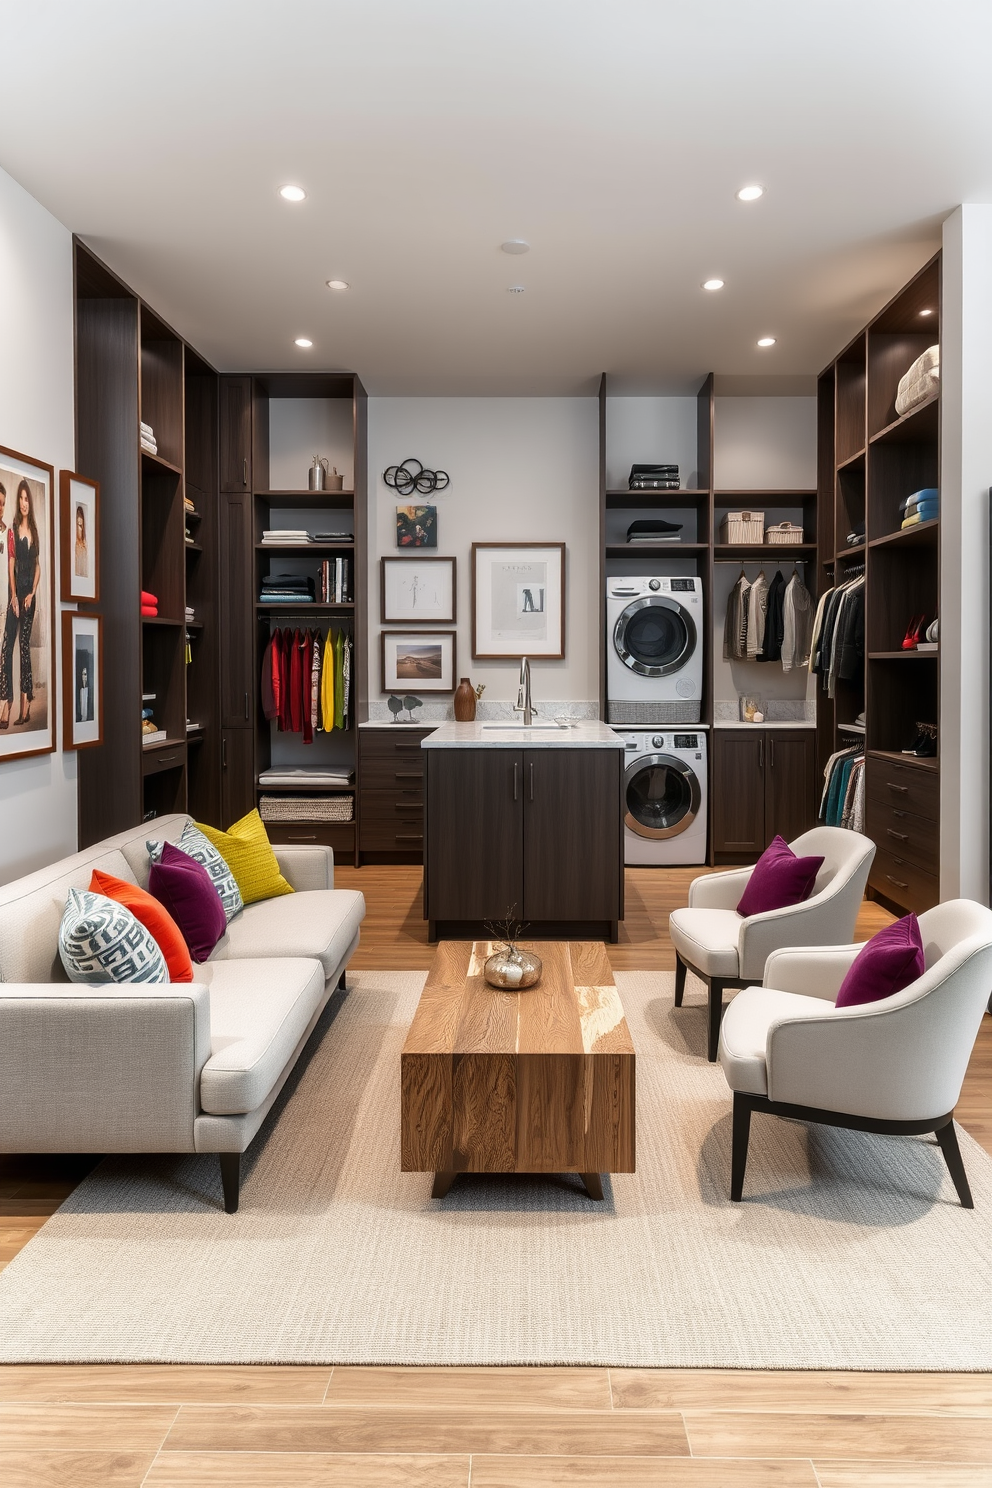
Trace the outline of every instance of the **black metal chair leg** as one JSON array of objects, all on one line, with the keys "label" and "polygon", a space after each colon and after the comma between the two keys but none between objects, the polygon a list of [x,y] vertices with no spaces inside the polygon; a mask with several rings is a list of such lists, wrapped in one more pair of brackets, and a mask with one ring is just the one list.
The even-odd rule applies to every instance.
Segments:
[{"label": "black metal chair leg", "polygon": [[674,999],[674,1004],[677,1008],[682,1006],[687,972],[686,964],[682,960],[680,956],[676,952],[675,994]]},{"label": "black metal chair leg", "polygon": [[962,1207],[969,1209],[974,1209],[974,1203],[960,1152],[953,1120],[936,1131],[935,1135],[940,1146]]},{"label": "black metal chair leg", "polygon": [[723,1009],[723,994],[724,986],[723,982],[712,977],[709,982],[708,995],[708,1042],[707,1057],[709,1062],[715,1062],[717,1057],[719,1040],[720,1026]]},{"label": "black metal chair leg", "polygon": [[225,1210],[228,1214],[237,1212],[239,1205],[241,1153],[220,1153],[219,1157],[223,1189]]},{"label": "black metal chair leg", "polygon": [[735,1092],[733,1105],[731,1188],[731,1201],[741,1202],[747,1161],[751,1112],[751,1107],[747,1098]]}]

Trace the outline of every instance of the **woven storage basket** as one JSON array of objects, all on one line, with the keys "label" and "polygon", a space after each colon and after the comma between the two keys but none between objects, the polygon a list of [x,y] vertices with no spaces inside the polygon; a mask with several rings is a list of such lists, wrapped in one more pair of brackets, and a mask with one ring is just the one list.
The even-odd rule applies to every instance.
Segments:
[{"label": "woven storage basket", "polygon": [[722,541],[731,544],[761,544],[764,539],[764,511],[741,511],[727,513],[722,522]]},{"label": "woven storage basket", "polygon": [[784,521],[770,526],[765,531],[765,541],[771,545],[790,545],[803,542],[803,528],[799,525]]},{"label": "woven storage basket", "polygon": [[299,797],[284,797],[262,796],[259,805],[261,820],[275,823],[298,822],[348,822],[353,819],[354,797],[347,796]]}]

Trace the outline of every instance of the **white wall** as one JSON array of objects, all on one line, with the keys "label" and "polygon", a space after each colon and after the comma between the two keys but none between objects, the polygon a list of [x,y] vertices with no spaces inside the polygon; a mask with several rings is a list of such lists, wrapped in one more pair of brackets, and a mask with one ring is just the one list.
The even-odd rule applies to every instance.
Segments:
[{"label": "white wall", "polygon": [[[74,467],[72,267],[70,233],[7,174],[0,170],[0,444],[53,465],[57,469]],[[57,753],[0,764],[0,810],[4,819],[0,838],[0,881],[4,882],[75,849],[77,826],[75,754]],[[57,733],[61,737],[61,707],[57,706]],[[60,623],[56,617],[56,642],[60,644]]]},{"label": "white wall", "polygon": [[[598,698],[598,406],[595,398],[374,398],[369,401],[370,537],[369,653],[371,714],[388,717],[380,689],[379,556],[399,553],[395,539],[395,507],[406,503],[382,482],[382,471],[409,456],[451,475],[449,488],[431,499],[438,509],[438,555],[457,559],[457,674],[486,684],[485,703],[516,700],[517,664],[471,660],[471,544],[480,541],[566,542],[566,631],[565,660],[533,662],[533,699],[595,703]],[[422,717],[441,716],[425,704]],[[441,701],[450,710],[450,696]]]},{"label": "white wall", "polygon": [[747,397],[719,396],[715,399],[714,422],[714,485],[717,490],[771,489],[776,490],[816,489],[816,397]]}]

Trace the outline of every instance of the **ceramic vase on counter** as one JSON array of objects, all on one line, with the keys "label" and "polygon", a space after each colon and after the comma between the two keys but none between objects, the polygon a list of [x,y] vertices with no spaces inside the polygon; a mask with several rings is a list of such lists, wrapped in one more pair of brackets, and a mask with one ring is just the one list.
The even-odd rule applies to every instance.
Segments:
[{"label": "ceramic vase on counter", "polygon": [[477,701],[476,694],[469,678],[462,678],[453,696],[454,717],[456,722],[475,722]]}]

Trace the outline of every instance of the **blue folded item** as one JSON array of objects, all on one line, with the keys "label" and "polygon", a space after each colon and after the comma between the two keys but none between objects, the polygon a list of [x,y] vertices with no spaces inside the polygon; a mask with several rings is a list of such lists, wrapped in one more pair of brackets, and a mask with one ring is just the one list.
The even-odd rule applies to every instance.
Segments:
[{"label": "blue folded item", "polygon": [[922,503],[936,505],[939,501],[939,488],[924,488],[907,497],[900,505],[900,510],[910,516]]}]

